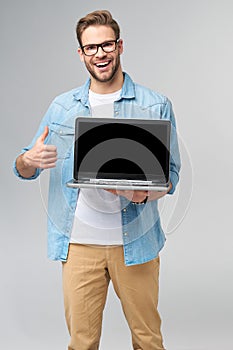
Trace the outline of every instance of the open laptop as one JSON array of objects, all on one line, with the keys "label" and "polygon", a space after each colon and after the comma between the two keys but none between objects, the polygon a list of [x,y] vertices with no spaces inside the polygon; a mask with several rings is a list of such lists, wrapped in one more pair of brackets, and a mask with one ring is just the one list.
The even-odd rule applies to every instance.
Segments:
[{"label": "open laptop", "polygon": [[113,189],[124,190],[147,190],[166,191],[169,185],[170,143],[170,138],[171,128],[170,121],[166,120],[125,119],[84,117],[77,117],[75,123],[74,167],[73,174],[73,179],[67,183],[68,187]]}]

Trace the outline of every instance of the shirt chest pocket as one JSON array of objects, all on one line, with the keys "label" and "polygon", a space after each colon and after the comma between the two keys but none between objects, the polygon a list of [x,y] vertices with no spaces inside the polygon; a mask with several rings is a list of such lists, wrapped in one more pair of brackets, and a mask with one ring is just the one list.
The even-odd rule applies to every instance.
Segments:
[{"label": "shirt chest pocket", "polygon": [[74,127],[68,126],[63,124],[53,123],[49,125],[50,132],[50,136],[49,141],[48,139],[49,144],[54,145],[57,147],[57,155],[58,161],[64,159],[70,158],[71,154],[73,154],[74,138]]}]

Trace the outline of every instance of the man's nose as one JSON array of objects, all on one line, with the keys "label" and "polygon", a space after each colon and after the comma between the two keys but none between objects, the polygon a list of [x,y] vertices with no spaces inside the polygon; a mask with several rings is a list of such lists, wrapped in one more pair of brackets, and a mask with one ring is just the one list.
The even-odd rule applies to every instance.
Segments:
[{"label": "man's nose", "polygon": [[96,53],[96,56],[99,57],[105,56],[106,54],[102,48],[103,47],[99,46]]}]

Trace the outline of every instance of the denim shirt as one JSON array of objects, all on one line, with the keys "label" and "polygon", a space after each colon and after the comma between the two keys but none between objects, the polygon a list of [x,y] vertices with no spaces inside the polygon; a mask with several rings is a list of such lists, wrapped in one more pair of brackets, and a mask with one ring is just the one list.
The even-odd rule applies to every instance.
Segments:
[{"label": "denim shirt", "polygon": [[[89,94],[90,79],[82,86],[62,94],[54,99],[44,117],[34,138],[29,146],[24,148],[21,153],[31,149],[37,139],[43,132],[47,124],[49,128],[49,135],[44,143],[56,145],[58,158],[55,168],[50,169],[50,176],[48,206],[48,257],[53,260],[66,261],[68,253],[69,243],[73,224],[79,189],[69,188],[65,184],[73,177],[74,124],[76,116],[90,116],[91,112],[88,98]],[[165,241],[165,236],[161,226],[157,201],[150,201],[145,204],[138,205],[129,201],[124,197],[120,197],[121,205],[122,229],[125,265],[131,265],[144,263],[156,257],[164,245]],[[170,101],[165,97],[149,89],[134,83],[126,72],[124,75],[124,81],[120,98],[114,102],[114,117],[121,118],[165,119],[171,121],[171,147],[170,178],[172,188],[169,194],[174,192],[179,179],[180,159],[174,115]],[[37,169],[34,175],[26,180],[32,180],[37,178],[43,170]],[[18,172],[14,162],[14,172],[19,178],[24,179]]]}]

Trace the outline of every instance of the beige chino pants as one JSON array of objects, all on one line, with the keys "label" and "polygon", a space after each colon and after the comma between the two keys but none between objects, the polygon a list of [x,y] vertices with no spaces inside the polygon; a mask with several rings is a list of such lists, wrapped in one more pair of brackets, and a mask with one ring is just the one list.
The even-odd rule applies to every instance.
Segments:
[{"label": "beige chino pants", "polygon": [[98,350],[100,340],[102,324],[102,317],[109,283],[111,279],[115,291],[120,300],[123,310],[125,316],[131,331],[133,348],[135,350],[159,350],[164,349],[162,342],[162,337],[160,329],[161,323],[160,317],[157,309],[158,297],[159,257],[147,263],[133,266],[126,266],[124,263],[123,248],[120,246],[94,246],[75,244],[70,244],[67,262],[63,262],[63,284],[64,300],[66,321],[71,338],[68,350]]}]

